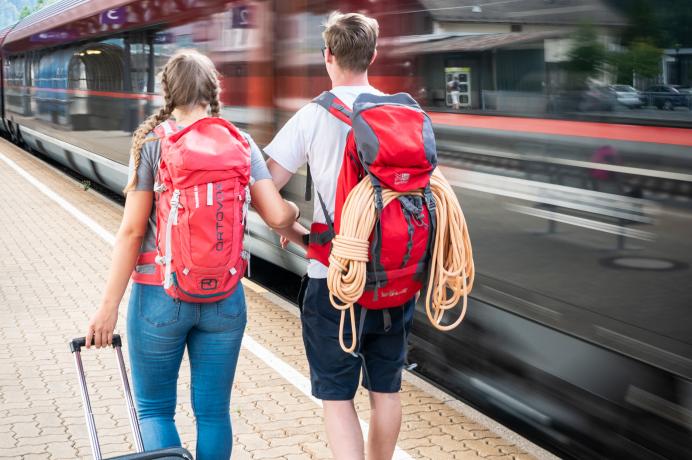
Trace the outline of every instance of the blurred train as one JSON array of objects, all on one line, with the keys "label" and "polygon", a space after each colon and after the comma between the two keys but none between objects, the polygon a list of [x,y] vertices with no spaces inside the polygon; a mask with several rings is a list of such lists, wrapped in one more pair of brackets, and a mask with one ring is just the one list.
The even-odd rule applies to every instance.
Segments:
[{"label": "blurred train", "polygon": [[[209,0],[62,0],[0,32],[2,55],[1,128],[5,136],[118,193],[126,182],[130,136],[139,123],[161,104],[156,75],[169,56],[179,47],[195,47],[212,57],[222,76],[224,117],[247,129],[262,146],[296,109],[329,86],[321,55],[320,24],[330,10],[363,11],[379,19],[381,36],[378,58],[369,79],[384,92],[409,91],[431,112],[442,168],[457,192],[470,225],[479,276],[466,321],[457,330],[444,334],[431,329],[422,314],[416,317],[410,355],[421,374],[548,449],[565,458],[692,458],[692,178],[692,117],[688,111],[674,111],[675,118],[641,115],[628,124],[606,123],[599,113],[586,120],[582,113],[549,113],[539,107],[549,95],[533,83],[536,73],[525,66],[543,63],[546,70],[548,41],[558,38],[562,15],[589,14],[583,5],[601,7],[600,2],[518,0],[511,2],[261,0],[235,1]],[[300,275],[306,265],[298,249],[281,250],[274,234],[253,215],[249,248],[254,255]],[[488,34],[442,33],[440,24],[476,14],[505,26]],[[469,83],[460,111],[452,111],[444,87],[452,74]],[[309,215],[312,204],[304,200],[305,171],[301,171],[283,192]],[[511,78],[534,90],[529,99],[522,91],[479,90],[486,84]],[[503,23],[483,11],[512,18]],[[549,8],[558,8],[551,23]]]}]

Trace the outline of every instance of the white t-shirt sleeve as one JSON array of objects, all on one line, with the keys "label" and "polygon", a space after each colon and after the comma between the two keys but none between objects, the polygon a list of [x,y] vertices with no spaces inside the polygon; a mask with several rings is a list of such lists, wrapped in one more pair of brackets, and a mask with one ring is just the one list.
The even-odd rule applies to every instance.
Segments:
[{"label": "white t-shirt sleeve", "polygon": [[280,165],[292,173],[294,173],[308,161],[308,154],[312,141],[312,137],[315,109],[321,109],[316,104],[310,103],[303,107],[290,118],[273,139],[264,149],[265,153]]}]

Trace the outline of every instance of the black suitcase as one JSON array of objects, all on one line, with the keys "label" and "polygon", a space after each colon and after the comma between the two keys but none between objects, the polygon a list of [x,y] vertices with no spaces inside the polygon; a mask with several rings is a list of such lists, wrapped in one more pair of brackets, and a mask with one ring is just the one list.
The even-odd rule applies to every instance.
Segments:
[{"label": "black suitcase", "polygon": [[[193,460],[192,456],[185,448],[170,448],[147,452],[144,452],[142,437],[129,385],[127,374],[121,349],[122,342],[120,335],[114,334],[112,342],[118,361],[118,366],[129,416],[130,423],[138,453],[112,457],[108,460],[159,460],[163,459],[180,460]],[[73,339],[69,344],[74,357],[78,375],[86,420],[94,460],[102,460],[96,428],[87,388],[81,357],[81,349],[85,344],[85,337]]]}]

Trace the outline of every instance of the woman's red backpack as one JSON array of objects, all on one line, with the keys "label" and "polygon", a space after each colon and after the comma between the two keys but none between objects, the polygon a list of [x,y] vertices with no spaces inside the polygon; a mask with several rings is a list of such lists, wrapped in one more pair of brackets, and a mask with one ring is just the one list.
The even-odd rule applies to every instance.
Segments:
[{"label": "woman's red backpack", "polygon": [[[315,259],[328,266],[331,241],[340,228],[344,203],[352,189],[366,176],[371,182],[375,192],[376,223],[370,238],[365,290],[358,303],[367,309],[380,309],[399,306],[412,298],[424,285],[429,269],[430,250],[435,232],[435,202],[430,189],[430,177],[437,164],[436,146],[431,122],[428,116],[408,94],[402,93],[389,96],[362,94],[355,101],[352,111],[332,93],[326,91],[313,101],[353,128],[348,135],[336,189],[335,216],[333,224],[319,191],[318,197],[327,220],[326,224],[316,223],[312,226],[307,257]],[[383,206],[382,187],[399,192],[410,192]]]},{"label": "woman's red backpack", "polygon": [[176,132],[174,122],[166,122],[156,127],[154,132],[161,140],[161,156],[155,185],[157,226],[156,238],[157,252],[141,255],[138,264],[157,263],[156,277],[170,296],[188,302],[215,302],[231,295],[244,274],[250,254],[243,249],[243,236],[250,197],[248,189],[251,159],[249,142],[228,120],[208,116]]}]

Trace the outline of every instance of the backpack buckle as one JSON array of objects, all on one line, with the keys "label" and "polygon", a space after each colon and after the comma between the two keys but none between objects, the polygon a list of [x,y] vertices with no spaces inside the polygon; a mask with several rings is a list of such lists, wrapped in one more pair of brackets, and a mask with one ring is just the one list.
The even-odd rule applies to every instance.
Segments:
[{"label": "backpack buckle", "polygon": [[175,190],[172,196],[170,203],[173,208],[173,206],[177,207],[179,204],[180,190]]}]

